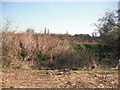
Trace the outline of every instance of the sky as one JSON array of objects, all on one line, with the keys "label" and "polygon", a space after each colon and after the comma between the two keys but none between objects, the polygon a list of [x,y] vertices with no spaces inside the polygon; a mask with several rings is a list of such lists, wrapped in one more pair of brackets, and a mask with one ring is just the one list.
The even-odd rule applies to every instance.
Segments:
[{"label": "sky", "polygon": [[2,2],[2,20],[3,20],[7,17],[9,17],[13,25],[13,29],[17,27],[18,26],[17,32],[25,31],[28,28],[33,28],[37,33],[43,32],[43,31],[45,27],[50,30],[50,33],[58,33],[65,34],[68,30],[68,33],[73,35],[76,34],[91,34],[95,29],[94,23],[100,18],[104,16],[105,12],[108,10],[117,10],[118,8],[118,2]]}]

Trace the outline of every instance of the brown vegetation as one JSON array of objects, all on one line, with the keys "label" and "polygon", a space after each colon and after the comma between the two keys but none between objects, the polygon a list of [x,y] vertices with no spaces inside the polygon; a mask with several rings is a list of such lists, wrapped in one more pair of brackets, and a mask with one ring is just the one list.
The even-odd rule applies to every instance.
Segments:
[{"label": "brown vegetation", "polygon": [[[92,37],[87,34],[75,34],[74,36],[66,34],[49,34],[49,30],[47,31],[46,32],[46,27],[44,33],[45,34],[35,33],[33,29],[29,29],[25,32],[19,33],[17,33],[10,31],[10,22],[8,19],[2,29],[2,54],[3,66],[16,66],[20,68],[35,68],[39,69],[42,67],[48,67],[56,69],[57,68],[68,68],[70,69],[74,67],[92,67],[109,66],[114,67],[118,62],[118,58],[120,57],[119,52],[119,41],[120,34],[119,25],[116,21],[116,19],[114,13],[106,13],[106,16],[100,19],[99,19],[97,27],[100,34],[100,37]],[[85,44],[81,44],[86,42],[91,44],[92,42],[93,44],[94,45]],[[96,41],[97,42],[102,43],[100,44],[95,46]],[[94,46],[96,49],[92,48]]]},{"label": "brown vegetation", "polygon": [[[2,32],[2,41],[3,47],[2,45],[3,53],[3,57],[2,55],[3,63],[3,67],[4,65],[9,66],[17,66],[25,68],[37,68],[47,66],[53,67],[53,66],[57,68],[61,67],[61,65],[67,67],[72,67],[77,65],[78,66],[82,65],[83,64],[82,59],[84,55],[84,54],[79,55],[79,53],[75,52],[72,46],[70,45],[73,43],[78,43],[82,42],[83,38],[82,40],[81,38],[69,35],[51,34],[42,34],[34,33],[34,31],[29,29],[25,32],[21,33],[17,33],[5,31]],[[87,38],[84,42],[88,42]],[[81,61],[81,64],[80,63]]]},{"label": "brown vegetation", "polygon": [[[92,37],[88,37],[91,39],[78,37],[66,34],[44,34],[34,33],[34,30],[30,30],[29,28],[26,32],[18,33],[13,32],[5,31],[2,32],[2,49],[3,57],[2,55],[3,62],[3,66],[16,66],[20,68],[26,68],[39,69],[42,67],[58,68],[64,68],[83,67],[90,67],[94,66],[96,67],[100,67],[98,60],[98,55],[97,58],[95,53],[96,52],[94,52],[84,49],[79,50],[79,47],[77,47],[76,51],[72,44],[82,43],[89,42],[91,43]],[[101,65],[104,64],[103,66],[107,65],[105,64],[108,64],[103,61],[101,61]],[[114,60],[111,60],[110,63]]]}]

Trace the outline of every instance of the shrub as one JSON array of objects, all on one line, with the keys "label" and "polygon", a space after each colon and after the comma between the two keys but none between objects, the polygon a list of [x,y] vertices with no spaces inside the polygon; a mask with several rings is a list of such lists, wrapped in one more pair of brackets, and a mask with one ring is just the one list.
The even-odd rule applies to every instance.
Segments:
[{"label": "shrub", "polygon": [[[41,34],[35,33],[33,29],[29,29],[25,32],[20,33],[16,33],[11,31],[8,31],[9,27],[7,25],[6,28],[3,28],[2,35],[2,53],[3,65],[12,66],[21,66],[21,67],[25,64],[29,62],[29,67],[36,68],[46,67],[57,68],[70,68],[82,66],[91,66],[94,64],[99,65],[97,64],[101,64],[106,61],[107,64],[109,64],[113,61],[114,55],[109,47],[103,44],[97,43],[84,43],[88,39],[69,35],[53,34]],[[82,43],[79,42],[83,41],[83,43]],[[108,61],[106,60],[109,59]]]},{"label": "shrub", "polygon": [[[114,63],[114,66],[116,64],[115,57],[116,56],[112,53],[112,49],[107,46],[103,44],[97,43],[82,43],[78,44],[72,44],[72,45],[77,53],[78,52],[79,52],[82,59],[85,59],[85,62],[90,64],[91,63],[95,62],[98,66],[98,64],[101,65],[99,64],[106,66],[104,65],[108,66],[113,63]],[[106,62],[105,59],[109,60]]]}]

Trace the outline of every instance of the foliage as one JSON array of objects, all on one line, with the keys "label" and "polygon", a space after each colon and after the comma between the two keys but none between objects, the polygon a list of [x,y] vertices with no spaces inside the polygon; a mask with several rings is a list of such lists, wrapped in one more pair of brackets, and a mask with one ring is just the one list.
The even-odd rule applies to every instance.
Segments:
[{"label": "foliage", "polygon": [[[84,43],[88,40],[85,40],[85,38],[82,38],[74,36],[66,35],[48,34],[43,34],[35,33],[33,29],[29,29],[25,32],[19,33],[12,32],[7,30],[3,30],[2,33],[2,52],[3,66],[8,66],[18,68],[23,68],[27,66],[28,65],[27,69],[28,68],[40,69],[47,69],[44,67],[48,67],[51,69],[62,69],[67,68],[71,69],[75,67],[90,67],[94,65],[100,66],[99,65],[99,64],[103,64],[105,61],[109,63],[106,64],[105,62],[105,65],[108,65],[112,63],[112,58],[114,58],[114,54],[111,49],[108,45],[99,43]],[[9,29],[8,27],[5,28]]]},{"label": "foliage", "polygon": [[118,22],[118,18],[116,12],[112,11],[108,11],[108,13],[107,11],[103,17],[98,19],[98,21],[95,25],[97,28],[97,30],[100,34],[101,42],[105,44],[111,48],[117,56],[118,57],[120,57],[120,46],[119,48],[120,40],[120,23]]},{"label": "foliage", "polygon": [[33,69],[29,69],[23,68],[20,66],[10,66],[12,67],[4,65],[3,67],[2,65],[2,68],[7,69],[19,69],[25,71],[29,71]]},{"label": "foliage", "polygon": [[46,58],[46,56],[44,54],[40,53],[38,53],[38,59],[43,60],[47,59]]},{"label": "foliage", "polygon": [[115,54],[111,51],[113,50],[108,46],[104,44],[98,43],[81,43],[77,44],[72,44],[72,45],[77,53],[78,51],[80,56],[80,57],[85,61],[84,65],[87,65],[85,63],[89,63],[90,65],[90,62],[92,66],[93,65],[94,60],[97,65],[98,65],[106,63],[107,64],[111,62],[115,62],[116,64],[116,61],[114,61],[116,57],[115,58]]},{"label": "foliage", "polygon": [[92,69],[88,69],[83,67],[73,67],[72,70],[79,70],[86,71],[90,71]]}]

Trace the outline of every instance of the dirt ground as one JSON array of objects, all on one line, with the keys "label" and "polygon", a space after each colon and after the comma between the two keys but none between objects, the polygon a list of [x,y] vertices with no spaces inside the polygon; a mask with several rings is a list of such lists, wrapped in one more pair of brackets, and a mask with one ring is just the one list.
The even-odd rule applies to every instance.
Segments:
[{"label": "dirt ground", "polygon": [[11,69],[3,69],[2,72],[2,88],[118,88],[119,83],[118,82],[118,71],[82,71],[64,70],[35,70],[25,71],[18,69],[15,70]]}]

